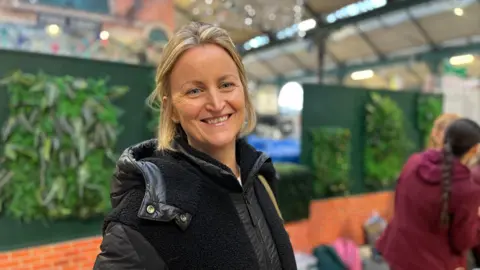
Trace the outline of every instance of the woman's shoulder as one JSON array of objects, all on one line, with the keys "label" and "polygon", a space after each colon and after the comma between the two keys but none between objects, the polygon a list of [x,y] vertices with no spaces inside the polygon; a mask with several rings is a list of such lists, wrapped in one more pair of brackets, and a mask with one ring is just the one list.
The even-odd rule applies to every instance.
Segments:
[{"label": "woman's shoulder", "polygon": [[471,174],[472,182],[480,186],[480,164],[478,164],[474,166],[469,170],[471,170]]},{"label": "woman's shoulder", "polygon": [[157,139],[151,139],[136,144],[128,147],[123,151],[116,164],[116,170],[126,172],[126,173],[131,172],[138,171],[142,169],[142,165],[146,163],[153,163],[160,166],[165,167],[173,167],[177,168],[182,166],[182,161],[185,159],[178,152],[171,150],[158,150],[157,145]]},{"label": "woman's shoulder", "polygon": [[156,141],[152,139],[126,148],[121,155],[116,164],[114,176],[112,181],[111,190],[111,194],[120,194],[125,192],[130,189],[137,187],[144,187],[148,184],[156,186],[160,182],[164,183],[170,179],[175,179],[181,175],[188,178],[188,166],[186,166],[184,158],[174,151],[166,150],[157,150]]},{"label": "woman's shoulder", "polygon": [[480,205],[480,185],[479,178],[475,179],[475,175],[471,174],[469,179],[463,179],[463,181],[456,181],[452,186],[452,197],[455,199],[453,203],[459,206],[467,206],[472,204],[475,205]]},{"label": "woman's shoulder", "polygon": [[171,220],[177,217],[179,213],[184,213],[190,215],[194,212],[197,199],[201,188],[201,184],[196,175],[192,173],[190,168],[184,164],[185,161],[173,151],[166,150],[158,151],[155,142],[148,141],[128,148],[123,153],[117,163],[116,170],[111,187],[111,195],[113,208],[120,212],[127,208],[134,211],[130,213],[134,220],[138,218],[161,220],[166,219]]}]

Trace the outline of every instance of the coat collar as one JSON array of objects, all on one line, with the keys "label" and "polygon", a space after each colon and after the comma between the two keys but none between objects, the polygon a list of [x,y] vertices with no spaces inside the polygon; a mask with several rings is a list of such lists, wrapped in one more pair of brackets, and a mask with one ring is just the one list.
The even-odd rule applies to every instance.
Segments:
[{"label": "coat collar", "polygon": [[[242,188],[230,168],[208,155],[190,146],[188,143],[185,133],[181,132],[175,139],[174,144],[174,148],[194,164],[213,181],[218,185],[232,191],[241,192]],[[241,173],[243,185],[245,187],[250,186],[253,179],[253,176],[263,171],[268,172],[268,176],[264,176],[268,179],[274,169],[270,158],[265,154],[258,151],[246,142],[245,138],[240,138],[236,140],[236,157]]]},{"label": "coat collar", "polygon": [[[115,176],[112,185],[112,206],[115,207],[124,197],[128,190],[134,189],[144,184],[145,188],[145,195],[138,213],[140,218],[162,221],[169,221],[174,219],[182,225],[182,215],[186,215],[188,221],[195,212],[199,198],[199,190],[203,181],[209,181],[231,192],[240,193],[251,186],[256,179],[255,174],[263,174],[273,187],[275,186],[270,182],[275,178],[273,166],[269,157],[263,153],[257,151],[243,139],[238,139],[236,143],[237,157],[241,171],[243,181],[243,188],[228,167],[204,153],[200,152],[189,145],[185,137],[177,136],[174,142],[174,151],[157,151],[157,139],[152,139],[127,148],[123,153],[117,163]],[[204,175],[203,177],[194,173],[194,168],[199,169]]]}]

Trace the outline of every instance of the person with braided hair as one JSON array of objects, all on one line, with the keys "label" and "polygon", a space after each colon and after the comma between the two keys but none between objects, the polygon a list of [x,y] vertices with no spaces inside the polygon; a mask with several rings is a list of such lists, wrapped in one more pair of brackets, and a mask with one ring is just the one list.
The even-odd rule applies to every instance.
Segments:
[{"label": "person with braided hair", "polygon": [[473,121],[465,118],[461,118],[452,122],[447,128],[443,137],[443,147],[439,149],[430,149],[420,153],[413,154],[406,163],[399,177],[395,192],[394,216],[385,231],[376,244],[377,248],[393,270],[465,270],[467,252],[478,243],[478,231],[480,227],[479,209],[480,205],[480,186],[471,179],[472,175],[468,165],[470,161],[476,154],[480,144],[480,126]]}]

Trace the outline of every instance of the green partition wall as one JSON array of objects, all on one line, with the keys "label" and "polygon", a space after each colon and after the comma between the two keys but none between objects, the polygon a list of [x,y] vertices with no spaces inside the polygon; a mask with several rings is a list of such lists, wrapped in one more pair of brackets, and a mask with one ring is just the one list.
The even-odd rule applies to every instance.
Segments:
[{"label": "green partition wall", "polygon": [[[6,77],[11,73],[18,70],[28,73],[36,73],[41,71],[47,74],[60,76],[67,75],[85,78],[109,78],[110,85],[120,85],[129,87],[129,92],[119,99],[116,103],[123,111],[120,121],[123,128],[116,147],[118,153],[130,145],[152,137],[152,132],[148,130],[147,124],[152,116],[148,112],[145,105],[145,100],[152,88],[154,68],[117,63],[47,55],[43,55],[31,53],[0,50],[0,78]],[[0,252],[13,249],[100,234],[102,226],[102,217],[86,221],[68,220],[51,223],[34,222],[29,224],[23,224],[17,221],[8,219],[0,216]],[[8,118],[8,97],[5,89],[0,89],[0,126]]]},{"label": "green partition wall", "polygon": [[[118,100],[117,105],[124,110],[121,120],[124,129],[119,139],[117,150],[120,151],[132,143],[137,142],[152,136],[146,125],[148,121],[149,116],[145,107],[145,100],[152,88],[153,72],[154,68],[127,64],[91,60],[66,57],[62,57],[22,52],[0,50],[0,78],[4,77],[10,73],[19,70],[29,73],[36,73],[40,71],[52,75],[68,75],[85,78],[91,77],[96,78],[109,78],[110,85],[121,85],[128,86],[130,90],[128,93]],[[6,91],[0,91],[0,124],[6,119],[8,112]]]},{"label": "green partition wall", "polygon": [[[354,194],[362,193],[367,191],[363,181],[364,170],[363,163],[365,136],[365,106],[369,99],[369,94],[374,90],[368,90],[361,88],[350,88],[342,86],[335,86],[312,84],[307,84],[303,86],[304,88],[304,103],[302,115],[302,141],[301,162],[312,168],[312,159],[311,155],[312,143],[309,133],[313,128],[324,127],[331,127],[348,128],[351,133],[351,154],[350,158],[351,162],[350,179],[351,183],[351,193]],[[399,92],[376,90],[374,92],[387,96],[394,100],[403,111],[406,121],[406,128],[408,135],[414,146],[414,150],[422,149],[422,134],[416,129],[417,97],[421,94],[417,92]]]}]

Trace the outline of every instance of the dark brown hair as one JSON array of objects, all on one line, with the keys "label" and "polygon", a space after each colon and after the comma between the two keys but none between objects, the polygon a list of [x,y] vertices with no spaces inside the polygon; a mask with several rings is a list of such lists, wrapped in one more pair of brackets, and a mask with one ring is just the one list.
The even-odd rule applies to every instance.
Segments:
[{"label": "dark brown hair", "polygon": [[450,199],[451,187],[452,170],[454,158],[460,158],[476,145],[480,142],[480,126],[472,120],[465,118],[460,118],[460,119],[453,121],[447,128],[445,132],[443,149],[444,159],[443,157],[442,180],[442,200],[441,223],[444,226],[448,227],[450,222],[449,203]]}]

